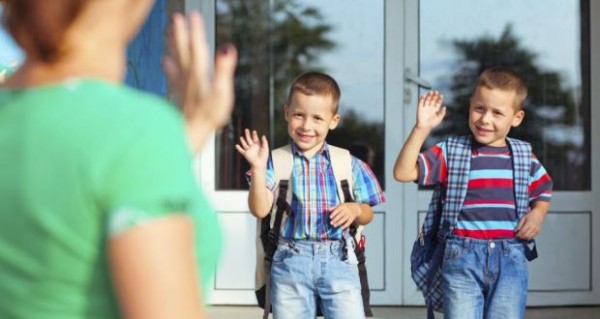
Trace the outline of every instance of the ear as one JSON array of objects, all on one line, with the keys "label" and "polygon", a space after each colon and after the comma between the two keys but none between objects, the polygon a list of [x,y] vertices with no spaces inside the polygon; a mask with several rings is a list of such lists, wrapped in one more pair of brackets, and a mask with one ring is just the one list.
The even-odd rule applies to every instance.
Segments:
[{"label": "ear", "polygon": [[286,103],[284,106],[284,117],[287,123],[288,121],[289,123],[289,107]]},{"label": "ear", "polygon": [[525,115],[525,112],[522,110],[519,111],[514,114],[512,122],[512,127],[516,127],[520,125]]},{"label": "ear", "polygon": [[341,118],[339,114],[335,114],[332,118],[330,122],[329,127],[330,130],[334,130],[337,126]]}]

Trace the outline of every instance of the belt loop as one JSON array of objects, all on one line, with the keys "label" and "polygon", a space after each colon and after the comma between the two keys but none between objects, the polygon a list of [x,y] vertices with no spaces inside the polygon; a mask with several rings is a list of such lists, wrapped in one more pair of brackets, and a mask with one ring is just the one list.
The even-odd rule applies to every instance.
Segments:
[{"label": "belt loop", "polygon": [[470,238],[466,237],[461,238],[463,239],[463,250],[466,251],[469,249],[470,243]]},{"label": "belt loop", "polygon": [[506,255],[509,251],[509,247],[511,243],[511,239],[501,240],[502,244],[503,250]]}]

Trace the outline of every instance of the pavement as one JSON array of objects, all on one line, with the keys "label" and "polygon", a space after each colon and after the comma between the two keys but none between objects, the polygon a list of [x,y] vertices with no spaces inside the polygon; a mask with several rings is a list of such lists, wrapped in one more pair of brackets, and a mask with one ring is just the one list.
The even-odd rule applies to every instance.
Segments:
[{"label": "pavement", "polygon": [[[584,307],[578,306],[576,307],[532,307],[527,309],[525,319],[600,319],[600,306]],[[262,309],[252,306],[212,306],[208,309],[209,319],[262,319]],[[422,319],[426,318],[426,311],[424,307],[372,307],[375,317],[369,319]],[[441,314],[435,317],[444,319]]]}]

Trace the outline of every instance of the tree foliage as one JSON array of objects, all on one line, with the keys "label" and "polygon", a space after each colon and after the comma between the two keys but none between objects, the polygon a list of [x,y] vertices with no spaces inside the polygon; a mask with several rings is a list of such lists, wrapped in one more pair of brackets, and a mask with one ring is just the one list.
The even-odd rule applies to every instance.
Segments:
[{"label": "tree foliage", "polygon": [[[468,118],[469,100],[478,75],[486,69],[493,66],[504,66],[513,69],[523,77],[528,87],[528,97],[525,107],[526,115],[523,122],[518,128],[511,130],[511,136],[531,142],[536,153],[553,178],[556,189],[573,189],[589,187],[589,140],[582,134],[586,140],[579,142],[564,136],[578,130],[583,130],[586,124],[582,119],[580,109],[590,106],[582,105],[581,99],[573,94],[579,89],[569,86],[563,75],[555,71],[538,66],[538,56],[528,48],[514,35],[511,25],[507,26],[498,38],[485,35],[472,40],[452,40],[452,47],[458,55],[459,66],[451,78],[450,92],[453,98],[447,105],[449,112],[443,126],[433,134],[438,139],[449,134],[468,134]],[[548,111],[562,116],[547,116]],[[570,171],[564,168],[571,167]]]}]

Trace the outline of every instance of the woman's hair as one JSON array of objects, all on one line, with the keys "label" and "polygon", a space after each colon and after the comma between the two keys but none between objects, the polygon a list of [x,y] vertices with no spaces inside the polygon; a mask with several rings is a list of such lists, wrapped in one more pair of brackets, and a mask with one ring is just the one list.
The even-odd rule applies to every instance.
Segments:
[{"label": "woman's hair", "polygon": [[28,53],[45,62],[50,62],[56,59],[61,55],[60,48],[65,32],[75,19],[83,6],[88,0],[0,0],[3,7],[2,22],[18,44],[22,46]]}]

